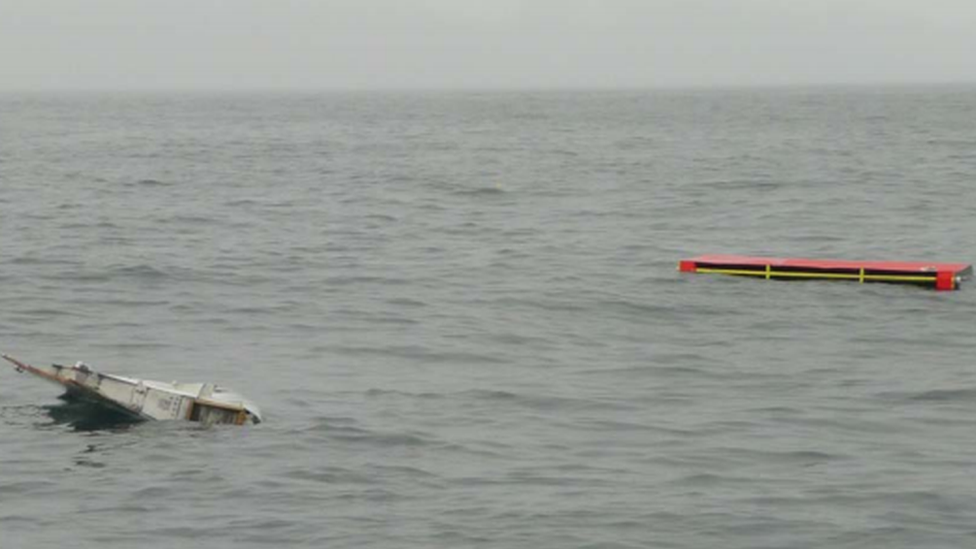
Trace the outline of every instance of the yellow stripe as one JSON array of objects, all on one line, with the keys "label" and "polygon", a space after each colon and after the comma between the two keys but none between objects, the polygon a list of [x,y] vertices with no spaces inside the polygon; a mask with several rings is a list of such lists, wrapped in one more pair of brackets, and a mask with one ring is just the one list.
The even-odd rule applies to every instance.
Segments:
[{"label": "yellow stripe", "polygon": [[699,268],[695,272],[702,273],[716,273],[721,274],[742,275],[763,276],[767,275],[765,271],[753,271],[741,270],[721,269]]},{"label": "yellow stripe", "polygon": [[752,276],[761,276],[766,278],[775,277],[822,279],[830,279],[870,281],[911,282],[935,282],[936,277],[932,276],[904,275],[881,275],[863,274],[863,268],[859,274],[826,273],[814,272],[773,271],[768,268],[764,271],[724,269],[697,268],[698,273],[710,273]]}]

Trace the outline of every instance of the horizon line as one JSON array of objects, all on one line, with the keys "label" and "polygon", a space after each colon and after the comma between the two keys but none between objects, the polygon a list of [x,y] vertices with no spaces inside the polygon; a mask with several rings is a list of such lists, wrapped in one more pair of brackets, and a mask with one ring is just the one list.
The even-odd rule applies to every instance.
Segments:
[{"label": "horizon line", "polygon": [[896,88],[936,88],[976,86],[976,80],[914,81],[891,80],[885,81],[843,82],[758,83],[674,84],[659,85],[583,86],[570,85],[560,86],[343,86],[255,86],[233,87],[211,86],[109,87],[22,87],[0,88],[0,94],[109,94],[144,93],[191,94],[195,93],[252,94],[407,93],[483,93],[610,92],[694,92],[717,91],[835,89]]}]

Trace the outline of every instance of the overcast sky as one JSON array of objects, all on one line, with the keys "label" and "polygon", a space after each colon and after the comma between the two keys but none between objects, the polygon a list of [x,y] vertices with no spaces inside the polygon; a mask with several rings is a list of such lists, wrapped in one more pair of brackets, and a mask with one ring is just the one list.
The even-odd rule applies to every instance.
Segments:
[{"label": "overcast sky", "polygon": [[155,0],[0,0],[0,89],[224,89],[605,88],[872,83],[976,82],[976,0]]}]

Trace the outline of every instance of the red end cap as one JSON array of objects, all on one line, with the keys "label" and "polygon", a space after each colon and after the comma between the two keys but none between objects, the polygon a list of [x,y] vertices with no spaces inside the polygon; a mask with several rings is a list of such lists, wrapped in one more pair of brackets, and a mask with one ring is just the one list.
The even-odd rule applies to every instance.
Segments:
[{"label": "red end cap", "polygon": [[936,275],[936,289],[942,291],[949,291],[955,289],[955,273],[952,271],[938,271]]},{"label": "red end cap", "polygon": [[687,260],[683,260],[679,262],[679,266],[678,268],[680,272],[696,272],[697,266],[695,262]]}]

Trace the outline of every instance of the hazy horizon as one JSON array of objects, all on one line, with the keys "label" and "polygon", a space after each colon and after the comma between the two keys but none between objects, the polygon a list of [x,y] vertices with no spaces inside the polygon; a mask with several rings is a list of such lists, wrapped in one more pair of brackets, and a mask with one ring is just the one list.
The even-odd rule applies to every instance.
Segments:
[{"label": "hazy horizon", "polygon": [[976,48],[976,15],[963,0],[934,0],[923,5],[907,0],[829,0],[788,4],[771,0],[362,0],[206,1],[90,0],[8,1],[0,5],[0,91],[166,91],[559,90],[751,88],[756,87],[961,85],[976,83],[976,65],[968,58]]},{"label": "hazy horizon", "polygon": [[30,95],[46,95],[50,96],[67,95],[79,96],[92,95],[141,95],[168,94],[204,96],[214,94],[251,95],[256,96],[264,95],[373,94],[420,94],[537,93],[541,94],[552,93],[691,93],[753,91],[783,92],[811,90],[866,91],[945,89],[943,88],[976,89],[976,80],[951,82],[947,81],[915,82],[900,81],[882,82],[833,82],[770,84],[732,84],[606,87],[601,88],[574,86],[552,87],[493,87],[489,86],[471,87],[327,87],[314,88],[280,87],[216,87],[98,88],[0,88],[0,94],[7,96]]}]

